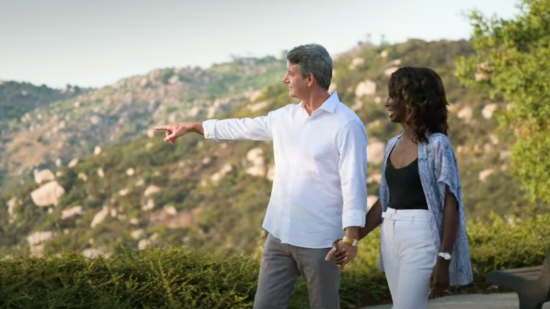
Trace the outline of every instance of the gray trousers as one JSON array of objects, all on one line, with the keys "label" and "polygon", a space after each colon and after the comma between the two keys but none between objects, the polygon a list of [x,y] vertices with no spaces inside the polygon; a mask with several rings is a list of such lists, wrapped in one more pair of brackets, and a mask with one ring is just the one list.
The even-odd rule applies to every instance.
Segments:
[{"label": "gray trousers", "polygon": [[289,304],[289,299],[294,289],[296,282],[300,275],[303,275],[307,283],[310,305],[312,309],[340,309],[339,289],[341,270],[331,261],[325,261],[325,257],[331,248],[315,249],[303,248],[281,243],[280,240],[269,234],[265,241],[260,270],[258,285],[253,308],[258,309],[286,309]]}]

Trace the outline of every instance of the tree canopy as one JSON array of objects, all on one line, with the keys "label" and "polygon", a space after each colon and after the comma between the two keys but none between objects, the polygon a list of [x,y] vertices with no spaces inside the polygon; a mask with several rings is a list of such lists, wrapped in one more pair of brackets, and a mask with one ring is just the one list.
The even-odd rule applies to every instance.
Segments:
[{"label": "tree canopy", "polygon": [[496,17],[487,17],[475,10],[470,17],[473,28],[472,41],[476,54],[472,56],[459,58],[456,75],[466,85],[475,87],[487,93],[493,98],[503,99],[509,103],[507,110],[500,114],[499,120],[502,127],[511,129],[515,136],[516,141],[511,150],[512,155],[513,169],[533,198],[539,198],[548,203],[550,202],[550,133],[550,52],[550,0],[522,0],[518,5],[519,12],[513,19],[504,19]]}]

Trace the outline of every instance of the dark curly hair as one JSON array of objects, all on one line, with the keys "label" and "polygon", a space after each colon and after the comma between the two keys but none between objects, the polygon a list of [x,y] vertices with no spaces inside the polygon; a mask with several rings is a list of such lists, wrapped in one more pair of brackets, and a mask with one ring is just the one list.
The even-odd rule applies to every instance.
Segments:
[{"label": "dark curly hair", "polygon": [[433,133],[441,133],[447,135],[448,131],[447,116],[447,108],[448,104],[442,80],[436,72],[428,68],[406,67],[400,68],[391,75],[388,85],[389,96],[399,104],[405,104],[406,108],[406,118],[404,122],[415,132],[414,142],[420,142],[427,141],[425,136],[426,132]]}]

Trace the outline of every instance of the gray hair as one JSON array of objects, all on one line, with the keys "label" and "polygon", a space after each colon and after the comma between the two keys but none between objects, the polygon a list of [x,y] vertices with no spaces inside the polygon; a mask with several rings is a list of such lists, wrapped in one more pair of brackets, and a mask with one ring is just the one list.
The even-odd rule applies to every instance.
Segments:
[{"label": "gray hair", "polygon": [[327,50],[322,46],[318,44],[306,44],[308,45],[303,45],[293,48],[286,56],[287,60],[292,64],[298,64],[298,67],[301,73],[304,77],[311,73],[315,78],[320,86],[327,90],[328,90],[331,83],[333,66],[332,60]]}]

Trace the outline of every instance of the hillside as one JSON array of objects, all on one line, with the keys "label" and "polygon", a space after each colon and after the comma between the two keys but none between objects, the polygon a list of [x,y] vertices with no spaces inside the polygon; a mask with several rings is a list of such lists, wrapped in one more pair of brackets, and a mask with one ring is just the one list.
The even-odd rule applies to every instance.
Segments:
[{"label": "hillside", "polygon": [[10,124],[5,140],[5,155],[0,160],[4,167],[4,172],[10,174],[11,183],[3,186],[4,192],[24,181],[30,181],[26,176],[35,169],[50,168],[67,164],[76,158],[91,154],[107,145],[129,140],[145,132],[155,124],[178,120],[179,121],[213,116],[230,110],[234,107],[253,99],[261,88],[278,80],[285,67],[285,61],[271,57],[258,59],[235,59],[229,63],[217,64],[205,70],[198,68],[170,68],[155,70],[143,76],[135,76],[121,80],[113,85],[85,93],[75,97],[60,97],[46,108],[29,110]]},{"label": "hillside", "polygon": [[[290,103],[287,87],[278,82],[282,76],[275,76],[279,67],[273,64],[273,83],[255,95],[245,92],[250,86],[230,89],[228,81],[220,92],[204,81],[213,71],[202,72],[186,82],[173,71],[163,79],[156,72],[153,77],[132,78],[76,99],[60,102],[48,109],[48,114],[75,124],[81,123],[86,130],[79,130],[75,143],[88,150],[79,153],[65,142],[56,140],[61,145],[69,149],[58,168],[50,167],[34,174],[35,180],[13,188],[0,202],[0,245],[10,254],[27,254],[56,253],[66,249],[82,251],[87,255],[112,254],[123,248],[141,249],[150,246],[173,244],[212,249],[254,250],[257,246],[263,217],[271,188],[273,158],[271,143],[247,142],[216,143],[195,135],[178,140],[175,146],[163,143],[161,132],[148,131],[155,123],[185,119],[200,119],[213,117],[254,117]],[[337,90],[342,100],[356,111],[366,125],[369,137],[369,202],[375,201],[378,190],[384,143],[399,131],[399,127],[389,122],[384,106],[389,76],[397,67],[407,65],[430,66],[440,73],[445,83],[450,106],[450,136],[458,156],[468,217],[486,216],[491,212],[526,216],[547,211],[547,206],[529,202],[508,169],[511,137],[505,130],[497,131],[496,115],[506,111],[506,102],[493,102],[461,86],[454,75],[456,57],[474,53],[468,41],[448,41],[428,42],[412,40],[405,43],[388,46],[359,45],[336,59],[332,89]],[[193,106],[202,106],[196,114],[180,106],[191,106],[191,102],[180,102],[174,93],[183,87],[198,89]],[[207,109],[219,93],[232,98],[231,108],[224,109],[221,103],[215,112],[208,114]],[[80,102],[69,118],[61,115],[61,108]],[[111,136],[116,136],[111,145],[103,146],[92,154],[96,144],[109,141]],[[100,118],[101,126],[88,125],[94,115]],[[97,97],[110,98],[97,106]],[[150,101],[137,96],[149,93]],[[67,166],[67,160],[74,156],[79,157]],[[164,101],[160,104],[152,104],[153,98]],[[138,117],[140,112],[152,117]],[[146,105],[152,109],[144,113]]]},{"label": "hillside", "polygon": [[[6,150],[6,146],[9,140],[8,133],[16,129],[21,117],[28,113],[42,108],[46,108],[51,104],[57,101],[69,99],[80,95],[89,91],[89,89],[83,89],[76,87],[68,86],[63,89],[53,89],[44,85],[40,86],[36,86],[29,83],[9,81],[0,81],[0,153],[4,154]],[[0,185],[6,174],[7,162],[2,160],[0,167]]]}]

